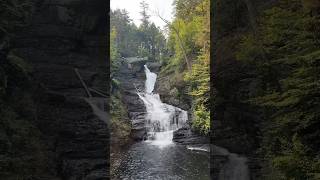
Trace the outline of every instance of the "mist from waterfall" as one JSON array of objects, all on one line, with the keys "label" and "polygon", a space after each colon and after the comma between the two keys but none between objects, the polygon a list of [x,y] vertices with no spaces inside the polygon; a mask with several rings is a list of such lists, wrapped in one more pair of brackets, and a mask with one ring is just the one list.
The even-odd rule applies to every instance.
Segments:
[{"label": "mist from waterfall", "polygon": [[146,115],[147,133],[148,131],[147,141],[153,143],[151,144],[157,145],[162,147],[173,143],[172,138],[173,140],[173,132],[178,129],[182,127],[186,122],[188,118],[187,112],[181,109],[171,105],[161,102],[159,94],[154,94],[153,92],[156,81],[157,75],[148,69],[147,65],[144,65],[146,77],[145,87],[145,91],[137,93],[144,103],[146,107],[147,114]]}]

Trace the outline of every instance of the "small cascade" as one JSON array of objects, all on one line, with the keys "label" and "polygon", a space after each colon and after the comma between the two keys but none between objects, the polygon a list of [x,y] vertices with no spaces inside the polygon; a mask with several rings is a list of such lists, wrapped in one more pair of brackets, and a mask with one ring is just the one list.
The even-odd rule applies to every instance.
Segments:
[{"label": "small cascade", "polygon": [[165,103],[161,102],[159,94],[154,94],[153,92],[156,81],[157,75],[149,70],[147,66],[144,64],[146,77],[145,88],[145,92],[139,92],[137,93],[144,103],[146,107],[147,114],[145,118],[146,118],[147,129],[148,135],[147,140],[155,145],[163,146],[168,145],[173,143],[172,138],[173,140],[173,132],[178,129],[182,127],[186,122],[188,118],[187,112],[181,109]]}]

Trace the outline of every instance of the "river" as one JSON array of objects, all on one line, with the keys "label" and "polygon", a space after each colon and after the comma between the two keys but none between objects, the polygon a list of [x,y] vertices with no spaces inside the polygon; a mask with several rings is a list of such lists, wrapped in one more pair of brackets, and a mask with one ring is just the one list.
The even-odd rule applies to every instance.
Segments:
[{"label": "river", "polygon": [[[157,75],[149,70],[147,66],[144,65],[146,78],[145,85],[145,89],[142,91],[137,90],[137,94],[144,103],[147,112],[145,117],[147,133],[146,140],[133,144],[123,156],[119,167],[115,173],[116,179],[127,180],[210,180],[210,154],[208,145],[180,145],[173,142],[173,132],[184,126],[188,119],[187,111],[181,109],[177,107],[161,102],[159,94],[154,93],[154,89],[157,78]],[[250,180],[250,174],[247,162],[247,158],[230,152],[224,148],[212,145],[213,156],[224,156],[226,160],[217,175],[217,180]]]}]

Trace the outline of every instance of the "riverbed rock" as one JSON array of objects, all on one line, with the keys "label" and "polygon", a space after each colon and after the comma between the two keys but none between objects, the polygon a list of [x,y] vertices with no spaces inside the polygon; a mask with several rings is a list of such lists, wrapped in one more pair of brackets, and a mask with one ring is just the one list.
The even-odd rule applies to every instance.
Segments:
[{"label": "riverbed rock", "polygon": [[209,137],[202,136],[191,131],[190,127],[186,126],[182,128],[181,128],[174,132],[173,137],[173,141],[179,144],[187,145],[202,144],[210,144],[210,140]]}]

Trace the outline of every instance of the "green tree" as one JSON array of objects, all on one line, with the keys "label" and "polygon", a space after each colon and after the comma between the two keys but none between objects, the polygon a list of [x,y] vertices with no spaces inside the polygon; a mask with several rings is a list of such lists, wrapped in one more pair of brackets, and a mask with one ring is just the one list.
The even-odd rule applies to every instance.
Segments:
[{"label": "green tree", "polygon": [[254,75],[260,79],[259,92],[256,96],[248,100],[268,112],[266,125],[261,130],[263,134],[262,151],[270,163],[271,168],[278,172],[279,179],[316,179],[316,173],[320,173],[319,168],[319,149],[320,145],[319,136],[320,131],[314,127],[320,126],[319,92],[320,88],[319,79],[319,65],[318,61],[320,57],[318,32],[316,27],[320,26],[319,16],[311,15],[305,11],[300,0],[281,0],[278,5],[265,11],[259,20],[256,37],[252,35],[245,35],[239,45],[239,50],[237,54],[237,59],[246,64]]},{"label": "green tree", "polygon": [[175,10],[175,18],[172,23],[166,22],[170,27],[169,39],[167,45],[170,55],[172,52],[173,56],[165,62],[167,64],[163,71],[166,72],[173,72],[175,77],[179,80],[180,73],[184,74],[183,82],[185,87],[187,87],[187,95],[192,97],[192,108],[193,116],[192,125],[193,129],[201,133],[206,134],[210,133],[210,79],[210,0],[174,0]]},{"label": "green tree", "polygon": [[117,67],[117,66],[116,62],[119,57],[118,49],[116,40],[117,36],[117,32],[114,26],[111,30],[110,39],[110,52],[111,64],[111,68],[114,69]]},{"label": "green tree", "polygon": [[140,13],[142,17],[141,18],[141,23],[140,28],[142,28],[143,29],[148,27],[150,23],[149,19],[150,17],[149,13],[148,15],[149,5],[144,1],[143,1],[140,3],[141,11]]}]

